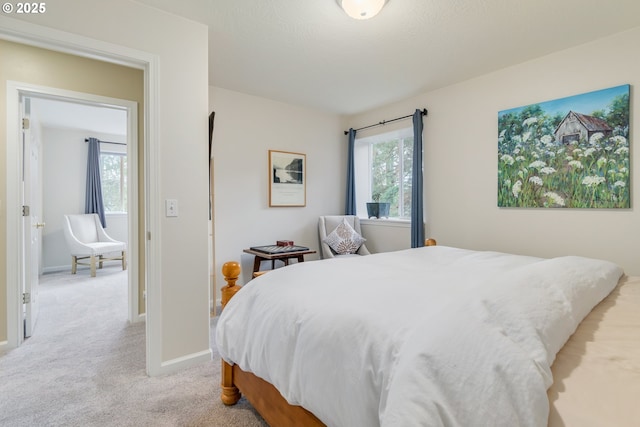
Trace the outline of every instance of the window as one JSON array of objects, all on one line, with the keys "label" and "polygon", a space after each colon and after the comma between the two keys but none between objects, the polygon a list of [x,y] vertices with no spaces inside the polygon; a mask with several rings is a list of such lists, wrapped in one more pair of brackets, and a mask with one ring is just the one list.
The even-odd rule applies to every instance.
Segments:
[{"label": "window", "polygon": [[356,167],[356,197],[358,216],[366,217],[366,202],[373,201],[375,197],[379,195],[379,202],[390,202],[390,218],[403,219],[409,219],[411,214],[411,201],[413,150],[413,128],[407,128],[400,130],[363,138],[356,139],[355,157]]},{"label": "window", "polygon": [[103,199],[104,201],[105,213],[127,213],[127,156],[123,153],[101,153],[100,160],[101,175]]}]

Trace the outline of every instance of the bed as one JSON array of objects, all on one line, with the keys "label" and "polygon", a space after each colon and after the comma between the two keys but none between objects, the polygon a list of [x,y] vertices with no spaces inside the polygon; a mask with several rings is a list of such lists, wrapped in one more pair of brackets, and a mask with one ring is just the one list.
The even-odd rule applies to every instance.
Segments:
[{"label": "bed", "polygon": [[232,406],[243,393],[271,426],[471,426],[570,426],[634,425],[640,417],[637,401],[640,391],[640,278],[628,277],[614,263],[579,257],[562,257],[550,259],[437,246],[359,257],[303,263],[272,271],[239,288],[235,283],[239,272],[237,264],[224,265],[229,285],[222,290],[225,307],[216,328],[216,342],[222,358],[222,401]]}]

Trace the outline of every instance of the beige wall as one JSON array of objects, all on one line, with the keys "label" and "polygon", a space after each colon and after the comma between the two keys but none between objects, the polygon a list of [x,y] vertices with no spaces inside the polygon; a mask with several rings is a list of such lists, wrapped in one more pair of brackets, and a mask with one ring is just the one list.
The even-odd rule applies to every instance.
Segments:
[{"label": "beige wall", "polygon": [[[210,109],[216,112],[213,141],[215,208],[215,247],[216,261],[215,272],[219,273],[224,262],[237,261],[242,263],[242,284],[250,279],[253,259],[251,255],[243,254],[242,250],[251,246],[274,243],[279,239],[289,239],[318,251],[317,221],[320,215],[343,214],[347,139],[339,116],[210,86]],[[268,153],[270,149],[306,154],[307,174],[307,203],[305,207],[268,207]],[[218,293],[223,280],[218,273],[217,282]],[[318,259],[318,254],[307,256],[308,260]]]},{"label": "beige wall", "polygon": [[545,257],[573,254],[606,259],[617,262],[629,275],[640,275],[640,212],[637,206],[640,196],[638,173],[632,173],[632,208],[627,210],[523,209],[498,209],[497,204],[497,113],[502,110],[624,84],[631,84],[631,158],[632,171],[640,166],[640,150],[632,148],[637,146],[635,129],[640,128],[640,116],[634,114],[637,106],[635,88],[640,86],[640,27],[632,30],[428,93],[370,112],[350,117],[347,122],[354,128],[411,113],[417,108],[427,108],[429,113],[425,120],[425,210],[428,236],[435,237],[442,245],[513,252]]},{"label": "beige wall", "polygon": [[[143,123],[143,104],[144,98],[143,71],[139,70],[24,45],[0,40],[0,129],[6,129],[6,80],[18,81],[25,83],[134,101],[139,104],[138,123]],[[3,273],[0,277],[0,341],[7,340],[7,324],[6,277]],[[6,213],[4,205],[0,212],[0,271],[6,271]],[[2,170],[6,170],[6,132],[0,134],[0,162],[3,166]],[[0,176],[0,200],[6,200],[6,176],[3,172]],[[140,293],[142,293],[144,284],[142,279],[144,272],[141,267]],[[138,141],[143,141],[142,127],[139,128]],[[140,296],[141,308],[144,312],[144,299]],[[142,159],[141,152],[138,158]]]}]

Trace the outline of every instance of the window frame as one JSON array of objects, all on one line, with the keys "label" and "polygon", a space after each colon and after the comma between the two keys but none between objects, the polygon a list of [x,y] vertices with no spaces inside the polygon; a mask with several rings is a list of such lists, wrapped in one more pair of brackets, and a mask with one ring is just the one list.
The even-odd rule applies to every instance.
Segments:
[{"label": "window frame", "polygon": [[[399,149],[402,150],[402,145],[407,143],[406,139],[411,138],[411,143],[413,143],[413,127],[409,126],[398,129],[378,134],[361,137],[356,136],[354,150],[355,175],[356,185],[356,213],[362,220],[368,220],[366,207],[366,203],[372,201],[373,171],[373,145],[392,140],[397,140],[401,141]],[[400,213],[405,214],[401,216],[378,219],[373,219],[370,221],[387,221],[397,223],[406,223],[410,222],[411,212],[403,212],[404,208],[401,201],[405,190],[401,179],[396,182],[399,193],[398,197]],[[401,150],[399,157],[401,164],[401,169],[400,176],[404,176],[404,157]],[[363,170],[368,173],[362,173]]]}]

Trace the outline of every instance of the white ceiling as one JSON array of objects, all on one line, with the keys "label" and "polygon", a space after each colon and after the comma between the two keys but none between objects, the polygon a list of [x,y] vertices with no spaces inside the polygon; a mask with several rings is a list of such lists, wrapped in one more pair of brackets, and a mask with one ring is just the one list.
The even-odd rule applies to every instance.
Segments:
[{"label": "white ceiling", "polygon": [[[135,0],[139,2],[209,25],[209,81],[211,85],[281,101],[343,114],[354,114],[577,45],[640,25],[640,0],[390,0],[379,15],[370,20],[358,21],[347,17],[334,0]],[[593,58],[585,58],[585,68],[593,60],[597,60],[601,52],[594,52]]]},{"label": "white ceiling", "polygon": [[123,109],[102,106],[51,98],[44,98],[32,97],[31,102],[31,112],[41,125],[45,127],[80,130],[85,130],[87,133],[86,137],[92,137],[96,134],[127,135],[127,112]]}]

